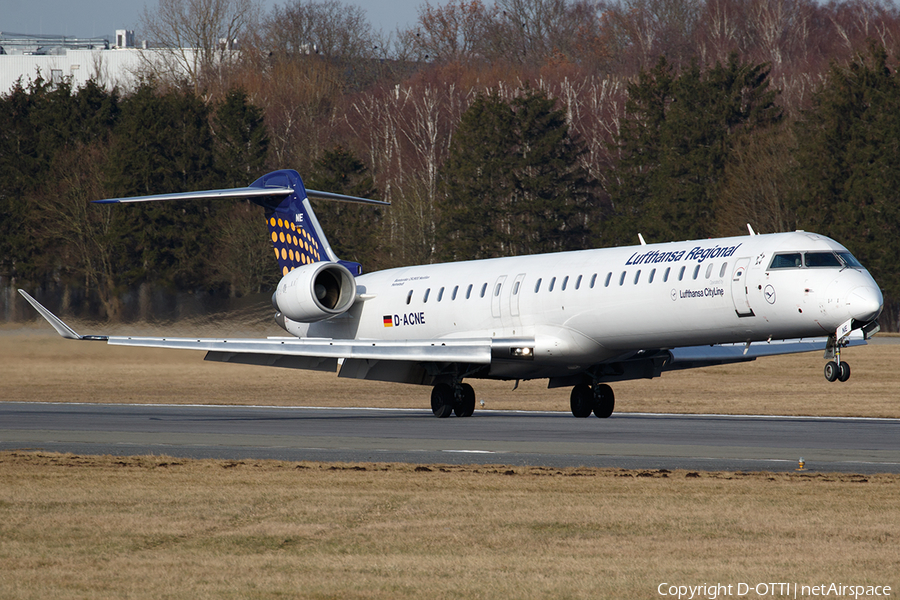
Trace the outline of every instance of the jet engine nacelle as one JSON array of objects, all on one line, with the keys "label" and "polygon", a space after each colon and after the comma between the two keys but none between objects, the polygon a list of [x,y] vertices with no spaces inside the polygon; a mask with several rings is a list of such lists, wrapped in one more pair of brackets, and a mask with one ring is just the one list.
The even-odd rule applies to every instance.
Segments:
[{"label": "jet engine nacelle", "polygon": [[297,322],[317,322],[340,314],[351,308],[356,296],[356,280],[347,268],[337,263],[329,262],[317,262],[294,269],[282,278],[273,296],[273,305],[287,318]]}]

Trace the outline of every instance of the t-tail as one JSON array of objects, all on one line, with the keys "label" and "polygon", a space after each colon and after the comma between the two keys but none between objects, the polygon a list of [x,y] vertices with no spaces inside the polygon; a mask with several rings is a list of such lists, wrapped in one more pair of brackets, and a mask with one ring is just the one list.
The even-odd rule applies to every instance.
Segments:
[{"label": "t-tail", "polygon": [[273,304],[277,311],[276,320],[281,327],[289,331],[292,327],[286,322],[308,323],[329,319],[348,311],[357,299],[356,277],[363,272],[360,263],[339,260],[333,251],[312,209],[309,198],[373,204],[389,204],[381,201],[306,189],[299,174],[293,170],[279,170],[263,176],[247,187],[102,200],[97,203],[121,203],[153,201],[232,198],[249,200],[263,207],[271,241],[282,277],[273,296]]},{"label": "t-tail", "polygon": [[100,200],[96,203],[124,203],[153,201],[232,198],[249,200],[263,207],[271,241],[282,276],[300,267],[319,262],[339,263],[355,276],[362,274],[362,268],[359,263],[340,260],[333,251],[317,219],[310,203],[310,198],[385,205],[390,203],[376,200],[306,189],[300,175],[294,170],[278,170],[262,176],[247,187]]},{"label": "t-tail", "polygon": [[316,191],[307,191],[298,173],[293,170],[280,170],[268,174],[251,183],[249,188],[270,189],[291,189],[292,193],[282,196],[255,197],[250,199],[264,208],[269,232],[276,257],[283,277],[298,267],[323,261],[336,262],[344,266],[355,276],[363,272],[359,263],[340,260],[333,251],[311,207],[309,197],[356,202],[375,202],[370,200]]}]

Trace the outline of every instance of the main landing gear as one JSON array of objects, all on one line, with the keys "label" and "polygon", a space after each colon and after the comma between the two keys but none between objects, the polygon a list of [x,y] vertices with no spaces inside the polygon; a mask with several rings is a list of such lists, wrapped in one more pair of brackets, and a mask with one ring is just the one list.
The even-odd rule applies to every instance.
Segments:
[{"label": "main landing gear", "polygon": [[440,383],[434,386],[431,396],[431,405],[434,416],[441,418],[448,418],[453,412],[458,417],[469,417],[474,413],[476,400],[475,393],[471,385],[461,382],[454,385]]},{"label": "main landing gear", "polygon": [[613,391],[608,384],[596,384],[592,386],[585,383],[575,385],[572,390],[570,398],[571,411],[574,416],[580,418],[586,418],[593,412],[598,418],[608,418],[613,413],[615,401]]}]

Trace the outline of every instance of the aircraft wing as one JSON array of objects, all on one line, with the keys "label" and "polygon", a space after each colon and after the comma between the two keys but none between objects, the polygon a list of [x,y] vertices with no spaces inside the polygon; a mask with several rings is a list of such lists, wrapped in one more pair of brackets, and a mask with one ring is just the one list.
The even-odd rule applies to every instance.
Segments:
[{"label": "aircraft wing", "polygon": [[105,341],[111,345],[207,351],[206,360],[226,362],[331,371],[337,370],[338,360],[343,358],[342,376],[357,376],[352,374],[381,361],[412,364],[431,363],[450,363],[491,364],[491,340],[486,338],[435,340],[373,340],[279,337],[255,339],[245,338],[225,339],[182,338],[125,336],[87,335],[79,334],[23,290],[19,290],[20,294],[48,321],[61,336],[67,339]]},{"label": "aircraft wing", "polygon": [[[663,370],[678,370],[717,365],[752,361],[760,357],[827,350],[828,337],[817,337],[785,340],[774,340],[767,342],[757,342],[750,344],[722,344],[702,346],[680,347],[669,350],[671,357]],[[867,344],[861,331],[856,331],[846,339],[846,346],[857,346]]]}]

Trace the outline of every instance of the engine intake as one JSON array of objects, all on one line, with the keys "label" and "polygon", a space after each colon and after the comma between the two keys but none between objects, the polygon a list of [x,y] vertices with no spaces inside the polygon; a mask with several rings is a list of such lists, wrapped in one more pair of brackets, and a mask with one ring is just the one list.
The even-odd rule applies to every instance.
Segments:
[{"label": "engine intake", "polygon": [[340,314],[351,308],[356,296],[356,280],[347,268],[337,263],[327,262],[319,262],[296,268],[281,279],[273,296],[273,305],[287,318],[297,322],[317,322]]}]

